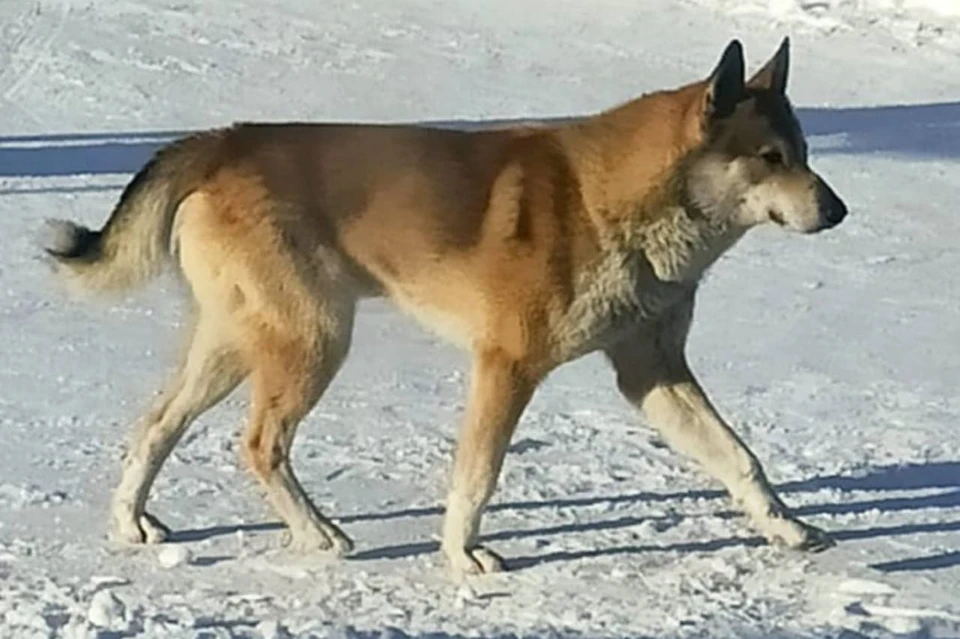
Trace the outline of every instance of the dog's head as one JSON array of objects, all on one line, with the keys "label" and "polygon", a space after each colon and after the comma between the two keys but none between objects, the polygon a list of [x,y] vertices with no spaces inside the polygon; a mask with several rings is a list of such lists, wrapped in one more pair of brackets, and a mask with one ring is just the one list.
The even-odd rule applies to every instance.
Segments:
[{"label": "dog's head", "polygon": [[725,222],[746,228],[769,221],[802,233],[811,233],[837,226],[847,214],[846,205],[823,179],[809,167],[806,141],[786,95],[789,60],[789,40],[785,38],[777,52],[751,79],[745,81],[743,53],[740,43],[735,40],[728,45],[716,67],[705,83],[698,116],[704,141],[688,160],[686,176],[686,191],[693,204],[705,214],[725,216]]}]

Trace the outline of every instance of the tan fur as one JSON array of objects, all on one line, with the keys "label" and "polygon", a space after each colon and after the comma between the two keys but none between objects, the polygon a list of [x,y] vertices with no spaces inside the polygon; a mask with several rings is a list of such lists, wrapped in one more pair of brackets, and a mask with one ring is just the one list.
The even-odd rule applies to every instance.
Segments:
[{"label": "tan fur", "polygon": [[[471,388],[452,475],[443,542],[444,552],[458,574],[499,569],[499,557],[476,545],[481,513],[494,489],[513,428],[540,381],[558,365],[597,349],[608,353],[625,397],[645,410],[677,448],[695,457],[726,486],[768,538],[798,547],[823,541],[822,534],[790,517],[765,480],[759,463],[716,413],[686,366],[683,351],[697,282],[710,264],[751,226],[766,220],[766,207],[782,200],[805,216],[796,226],[811,226],[809,193],[785,187],[787,169],[761,168],[752,155],[714,152],[719,140],[734,146],[765,124],[748,110],[738,45],[730,48],[710,79],[643,97],[604,113],[558,125],[508,127],[470,133],[411,126],[331,125],[245,125],[191,137],[160,153],[127,190],[107,226],[100,233],[73,227],[50,248],[61,268],[91,290],[129,287],[154,273],[168,253],[174,255],[196,303],[192,344],[171,386],[146,419],[126,457],[123,477],[114,497],[112,530],[116,538],[134,543],[162,539],[163,526],[143,510],[148,490],[162,463],[190,422],[249,376],[252,390],[250,423],[244,436],[243,455],[298,547],[349,551],[352,542],[308,500],[289,463],[289,453],[298,423],[317,402],[348,353],[357,300],[383,294],[428,327],[474,354]],[[805,157],[791,173],[812,184]]]}]

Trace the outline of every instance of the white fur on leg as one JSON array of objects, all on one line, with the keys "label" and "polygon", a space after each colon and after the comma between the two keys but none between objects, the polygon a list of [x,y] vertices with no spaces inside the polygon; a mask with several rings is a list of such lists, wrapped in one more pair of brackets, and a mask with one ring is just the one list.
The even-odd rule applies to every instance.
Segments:
[{"label": "white fur on leg", "polygon": [[820,551],[834,544],[826,533],[791,516],[783,503],[772,489],[754,455],[717,413],[695,381],[691,379],[686,382],[655,389],[644,399],[644,408],[656,426],[675,449],[695,459],[714,477],[724,484],[735,503],[741,507],[764,537],[772,543],[794,549]]},{"label": "white fur on leg", "polygon": [[456,578],[482,574],[487,574],[504,571],[505,567],[502,558],[491,550],[476,544],[479,521],[479,507],[462,497],[458,491],[454,490],[449,494],[444,522],[442,549],[451,571]]}]

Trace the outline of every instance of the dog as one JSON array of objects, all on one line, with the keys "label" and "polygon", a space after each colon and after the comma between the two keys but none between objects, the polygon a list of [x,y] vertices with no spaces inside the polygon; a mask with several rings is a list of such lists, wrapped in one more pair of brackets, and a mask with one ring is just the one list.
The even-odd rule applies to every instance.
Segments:
[{"label": "dog", "polygon": [[837,226],[847,214],[846,204],[809,165],[807,143],[786,94],[790,43],[786,37],[774,55],[747,80],[741,43],[732,39],[708,76],[676,88],[659,90],[594,114],[559,123],[547,122],[468,131],[411,124],[242,123],[185,136],[159,150],[126,187],[107,223],[97,232],[68,221],[49,220],[46,254],[55,271],[80,291],[119,292],[141,284],[172,262],[192,293],[192,330],[182,364],[130,443],[111,503],[111,539],[133,544],[163,541],[170,531],[145,509],[148,492],[166,457],[193,420],[250,378],[250,418],[243,436],[243,458],[286,528],[291,549],[348,554],[353,543],[306,495],[289,461],[297,425],[318,401],[348,354],[358,299],[381,295],[472,356],[469,395],[449,482],[441,549],[456,576],[503,570],[503,558],[477,541],[482,512],[492,495],[514,427],[538,385],[559,365],[599,350],[607,356],[623,396],[644,413],[674,449],[690,457],[721,483],[767,541],[796,549],[819,551],[834,544],[828,534],[797,519],[774,492],[758,459],[717,412],[689,367],[684,351],[699,281],[709,266],[754,226],[770,223],[804,234]]}]

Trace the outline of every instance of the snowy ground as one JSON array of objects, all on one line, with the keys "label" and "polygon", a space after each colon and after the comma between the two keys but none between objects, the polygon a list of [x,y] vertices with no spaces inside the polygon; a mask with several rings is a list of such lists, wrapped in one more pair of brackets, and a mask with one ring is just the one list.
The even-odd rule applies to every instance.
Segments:
[{"label": "snowy ground", "polygon": [[778,27],[785,28],[801,26],[837,36],[847,36],[859,32],[884,32],[895,37],[906,47],[925,47],[957,50],[960,45],[960,3],[956,0],[695,0],[704,7],[728,14],[762,16],[773,20]]},{"label": "snowy ground", "polygon": [[[357,1],[0,0],[0,435],[0,637],[510,637],[960,637],[960,219],[960,20],[950,0],[863,2],[612,0]],[[804,239],[773,230],[754,233],[718,264],[704,287],[691,345],[693,362],[714,398],[759,455],[789,503],[842,541],[828,553],[808,557],[763,546],[698,470],[666,449],[618,397],[601,359],[588,358],[558,371],[539,392],[518,432],[485,533],[517,570],[459,588],[448,581],[434,554],[444,477],[464,393],[464,358],[379,302],[363,307],[351,361],[300,432],[296,463],[308,488],[359,543],[356,555],[340,563],[291,555],[279,547],[279,530],[238,462],[236,445],[247,399],[242,391],[200,421],[168,464],[155,489],[152,508],[174,528],[191,561],[165,569],[157,548],[118,549],[105,542],[106,504],[128,429],[172,364],[180,307],[167,280],[124,301],[90,305],[68,302],[38,259],[32,235],[45,215],[102,222],[126,179],[166,133],[246,119],[474,120],[574,114],[599,109],[647,90],[688,81],[709,71],[729,37],[742,37],[753,65],[766,58],[786,32],[794,36],[792,94],[811,140],[815,164],[847,200],[853,215],[832,233]]]}]

